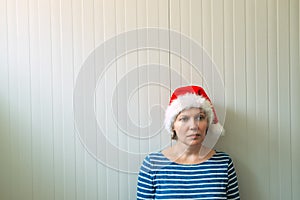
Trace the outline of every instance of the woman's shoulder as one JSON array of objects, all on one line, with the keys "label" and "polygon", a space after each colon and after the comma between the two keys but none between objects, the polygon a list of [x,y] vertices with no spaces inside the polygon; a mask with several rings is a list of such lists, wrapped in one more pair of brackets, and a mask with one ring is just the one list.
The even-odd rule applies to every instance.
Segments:
[{"label": "woman's shoulder", "polygon": [[145,160],[149,161],[162,160],[164,157],[162,153],[160,152],[152,152],[148,154],[147,154],[144,159]]},{"label": "woman's shoulder", "polygon": [[145,161],[152,164],[153,165],[159,165],[171,162],[162,154],[162,152],[160,151],[158,152],[152,152],[147,155],[144,159],[144,161]]},{"label": "woman's shoulder", "polygon": [[159,151],[157,152],[152,152],[147,155],[146,158],[151,159],[162,159],[160,158],[164,157],[162,153]]},{"label": "woman's shoulder", "polygon": [[232,160],[229,154],[225,152],[221,151],[219,151],[215,150],[215,154],[213,155],[212,160],[227,161],[231,162]]},{"label": "woman's shoulder", "polygon": [[229,154],[223,151],[215,150],[215,155],[219,156],[230,157]]}]

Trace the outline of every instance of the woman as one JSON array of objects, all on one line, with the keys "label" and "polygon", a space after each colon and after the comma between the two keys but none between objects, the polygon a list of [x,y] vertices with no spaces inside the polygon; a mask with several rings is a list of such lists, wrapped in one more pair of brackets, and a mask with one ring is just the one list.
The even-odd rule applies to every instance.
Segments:
[{"label": "woman", "polygon": [[144,160],[139,173],[137,189],[137,199],[240,199],[237,179],[232,160],[227,154],[205,147],[203,144],[210,134],[217,134],[222,127],[219,123],[214,109],[210,101],[203,88],[196,86],[187,86],[185,87],[177,88],[172,95],[165,116],[165,127],[172,135],[172,139],[176,140],[176,144],[160,152],[149,154]]}]

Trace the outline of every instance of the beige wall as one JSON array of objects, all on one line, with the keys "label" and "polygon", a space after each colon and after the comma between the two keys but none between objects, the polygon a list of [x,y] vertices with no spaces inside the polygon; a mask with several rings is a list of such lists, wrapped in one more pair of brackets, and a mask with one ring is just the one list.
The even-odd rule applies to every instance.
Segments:
[{"label": "beige wall", "polygon": [[[6,200],[49,199],[135,199],[137,171],[142,158],[147,152],[160,150],[171,143],[166,131],[159,131],[170,93],[169,89],[185,83],[203,85],[209,92],[212,99],[223,104],[216,106],[226,130],[226,135],[218,140],[217,149],[225,151],[233,157],[237,169],[242,200],[300,199],[300,175],[299,136],[300,124],[299,5],[299,0],[224,0],[114,0],[64,0],[60,1],[52,0],[0,0],[0,191],[0,199]],[[89,82],[97,82],[94,113],[83,111],[76,123],[74,118],[76,103],[73,96],[78,79],[91,54],[103,43],[107,44],[108,39],[127,31],[149,27],[174,30],[191,39],[204,49],[200,57],[207,56],[213,60],[213,65],[192,66],[187,62],[192,59],[194,48],[188,46],[185,50],[189,58],[183,59],[172,53],[171,49],[184,49],[183,38],[156,38],[157,43],[170,42],[169,50],[157,49],[148,50],[142,49],[130,52],[117,58],[101,73],[96,55]],[[118,53],[124,47],[136,42],[140,47],[142,42],[137,40],[141,34],[137,34],[136,40],[131,38],[125,40],[120,46],[116,45],[113,52],[108,50],[104,54]],[[95,117],[105,137],[89,124],[89,120]],[[218,77],[223,81],[225,92],[224,99],[217,96],[224,91],[215,84]],[[146,75],[140,66],[156,65],[155,71],[148,70]],[[136,90],[123,92],[120,82]],[[86,134],[81,136],[78,126],[82,126]],[[111,99],[117,87],[116,103]],[[110,145],[121,151],[110,152]],[[149,124],[157,122],[154,132]],[[127,114],[120,108],[128,105]],[[108,110],[117,105],[115,113]],[[89,101],[89,97],[83,97],[83,101]],[[172,72],[179,73],[177,78]],[[78,85],[85,89],[86,85]],[[217,69],[220,74],[213,72]]]}]

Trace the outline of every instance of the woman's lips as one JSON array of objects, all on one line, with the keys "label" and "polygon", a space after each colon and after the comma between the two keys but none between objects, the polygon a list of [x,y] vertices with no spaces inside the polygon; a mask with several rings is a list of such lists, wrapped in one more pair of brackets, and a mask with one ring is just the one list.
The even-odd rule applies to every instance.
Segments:
[{"label": "woman's lips", "polygon": [[190,134],[192,135],[188,135],[188,137],[196,138],[201,136],[201,134]]}]

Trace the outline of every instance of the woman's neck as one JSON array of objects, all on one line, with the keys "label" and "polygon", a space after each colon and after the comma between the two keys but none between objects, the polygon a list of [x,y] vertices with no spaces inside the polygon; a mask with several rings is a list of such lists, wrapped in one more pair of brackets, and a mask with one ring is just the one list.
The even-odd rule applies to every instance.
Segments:
[{"label": "woman's neck", "polygon": [[212,157],[215,152],[216,151],[214,151],[210,149],[208,150],[203,154],[204,146],[202,149],[200,145],[190,146],[184,146],[186,145],[179,143],[177,143],[168,150],[164,152],[165,156],[169,158],[173,161],[180,164],[194,164],[203,162],[207,160]]},{"label": "woman's neck", "polygon": [[200,149],[201,149],[201,145],[188,146],[182,143],[179,142],[177,143],[172,147],[174,152],[179,155],[185,155],[183,156],[187,157],[195,155],[199,155]]}]

